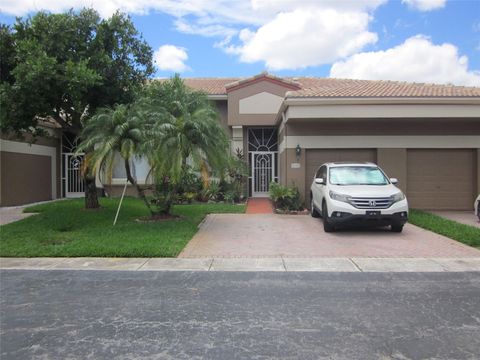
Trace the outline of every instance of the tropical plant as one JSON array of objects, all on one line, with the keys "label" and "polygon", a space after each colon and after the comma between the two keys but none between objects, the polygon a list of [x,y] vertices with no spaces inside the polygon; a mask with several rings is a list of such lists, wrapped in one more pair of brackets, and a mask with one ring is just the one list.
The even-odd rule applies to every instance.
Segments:
[{"label": "tropical plant", "polygon": [[225,187],[224,192],[230,191],[234,193],[234,201],[237,202],[242,199],[245,186],[249,173],[247,164],[244,158],[243,151],[237,148],[235,154],[230,156],[228,160],[225,182]]},{"label": "tropical plant", "polygon": [[143,201],[153,215],[154,213],[142,187],[137,182],[133,175],[131,166],[132,161],[135,157],[139,158],[143,155],[141,151],[143,145],[145,141],[145,133],[148,131],[152,137],[153,135],[155,120],[155,113],[145,110],[141,104],[136,104],[131,106],[123,105],[118,105],[113,108],[108,108],[100,109],[86,124],[81,134],[81,138],[84,139],[79,146],[77,151],[81,152],[85,149],[94,149],[85,158],[86,169],[94,174],[99,172],[107,176],[108,180],[111,180],[113,167],[116,155],[122,158],[125,168],[127,180],[136,188],[138,195]]},{"label": "tropical plant", "polygon": [[235,202],[237,198],[237,194],[232,190],[228,190],[224,193],[223,197],[225,202],[228,203],[235,203]]},{"label": "tropical plant", "polygon": [[160,188],[161,200],[166,202],[162,209],[162,213],[169,213],[175,196],[166,196],[166,191],[177,192],[182,178],[189,168],[200,173],[204,183],[204,187],[208,187],[209,178],[212,173],[221,174],[226,169],[229,153],[228,148],[229,144],[227,136],[218,119],[218,113],[208,100],[205,94],[188,88],[179,76],[177,75],[168,80],[153,82],[146,87],[144,95],[150,107],[156,114],[156,125],[153,130],[157,136],[148,135],[148,140],[144,145],[144,153],[148,156],[155,182]]},{"label": "tropical plant", "polygon": [[271,182],[269,189],[270,197],[274,203],[276,209],[286,210],[291,211],[302,210],[302,205],[299,192],[297,186],[283,186],[276,182]]}]

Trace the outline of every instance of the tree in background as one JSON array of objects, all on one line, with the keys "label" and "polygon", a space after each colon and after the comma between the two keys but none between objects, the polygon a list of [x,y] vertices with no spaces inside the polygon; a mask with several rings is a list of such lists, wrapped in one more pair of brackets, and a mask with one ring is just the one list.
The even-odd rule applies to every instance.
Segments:
[{"label": "tree in background", "polygon": [[[78,135],[91,116],[99,108],[132,101],[139,90],[154,70],[152,63],[152,50],[135,28],[131,20],[128,16],[118,12],[107,19],[101,19],[97,12],[91,9],[85,9],[78,12],[71,11],[61,14],[53,14],[42,12],[26,19],[19,18],[13,27],[0,25],[1,72],[0,93],[0,119],[2,132],[15,133],[22,136],[25,132],[40,135],[39,119],[51,117],[61,126],[63,131]],[[86,182],[85,203],[87,208],[95,208],[99,207],[95,185],[95,178],[91,176],[92,172],[87,170]],[[85,148],[88,155],[92,148]]]}]

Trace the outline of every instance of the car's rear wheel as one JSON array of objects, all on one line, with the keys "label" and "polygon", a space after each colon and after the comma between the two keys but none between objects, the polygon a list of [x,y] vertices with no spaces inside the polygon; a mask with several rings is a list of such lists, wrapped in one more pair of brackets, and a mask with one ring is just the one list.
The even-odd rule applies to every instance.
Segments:
[{"label": "car's rear wheel", "polygon": [[316,218],[320,217],[320,215],[318,211],[317,210],[314,205],[313,196],[312,196],[311,200],[311,204],[310,208],[311,214],[312,217]]},{"label": "car's rear wheel", "polygon": [[335,229],[333,225],[330,221],[328,214],[328,211],[326,203],[324,202],[322,206],[322,214],[324,231],[328,233],[329,232],[333,232]]},{"label": "car's rear wheel", "polygon": [[391,230],[392,232],[401,233],[403,229],[403,225],[391,225]]}]

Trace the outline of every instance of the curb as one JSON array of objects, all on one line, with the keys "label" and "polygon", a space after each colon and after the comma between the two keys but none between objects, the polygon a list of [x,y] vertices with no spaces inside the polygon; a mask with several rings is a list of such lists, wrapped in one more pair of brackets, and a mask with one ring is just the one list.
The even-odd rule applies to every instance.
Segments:
[{"label": "curb", "polygon": [[121,271],[264,271],[289,272],[441,272],[480,272],[480,258],[343,258],[297,258],[281,257],[259,258],[82,258],[0,258],[0,269],[5,270],[98,270]]}]

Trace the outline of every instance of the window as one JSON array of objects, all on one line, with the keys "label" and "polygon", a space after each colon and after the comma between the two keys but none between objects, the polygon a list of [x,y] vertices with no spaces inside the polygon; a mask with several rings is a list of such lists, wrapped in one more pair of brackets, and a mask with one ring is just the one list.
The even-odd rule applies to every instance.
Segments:
[{"label": "window", "polygon": [[[132,175],[138,180],[142,182],[146,179],[150,169],[149,165],[146,159],[142,158],[135,158],[130,161]],[[118,154],[116,154],[115,157],[112,172],[112,179],[126,179],[126,172],[123,158]]]},{"label": "window", "polygon": [[278,137],[276,129],[272,128],[248,128],[248,151],[278,151]]},{"label": "window", "polygon": [[317,178],[321,178],[326,179],[326,166],[321,166],[317,171],[316,175],[314,176]]},{"label": "window", "polygon": [[389,181],[380,169],[376,167],[368,166],[343,166],[339,167],[330,167],[330,176],[329,180],[332,185],[385,185],[389,184]]}]

